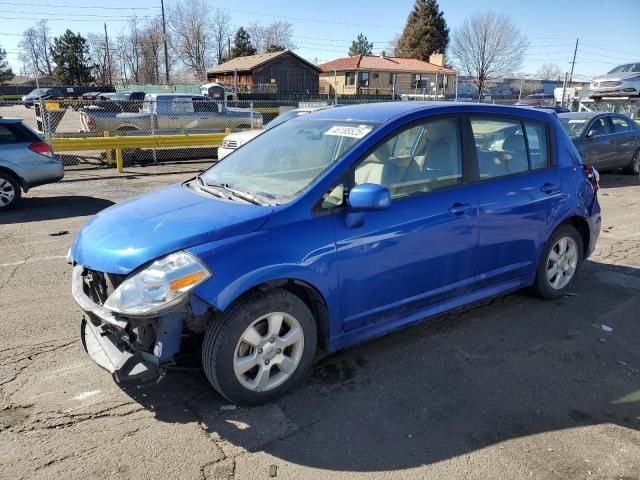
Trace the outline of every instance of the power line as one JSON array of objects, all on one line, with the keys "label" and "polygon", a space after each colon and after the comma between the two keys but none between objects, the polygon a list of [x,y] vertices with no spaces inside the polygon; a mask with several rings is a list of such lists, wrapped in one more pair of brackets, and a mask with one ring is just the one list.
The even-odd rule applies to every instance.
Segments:
[{"label": "power line", "polygon": [[38,4],[28,3],[0,2],[0,5],[21,6],[42,7],[61,8],[84,9],[107,10],[157,10],[161,7],[115,7],[95,6],[79,5],[57,4]]}]

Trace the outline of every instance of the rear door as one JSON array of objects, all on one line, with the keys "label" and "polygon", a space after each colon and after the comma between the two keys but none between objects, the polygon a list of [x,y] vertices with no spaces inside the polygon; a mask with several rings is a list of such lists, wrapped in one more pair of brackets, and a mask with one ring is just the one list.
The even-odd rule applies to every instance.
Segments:
[{"label": "rear door", "polygon": [[539,251],[546,238],[549,213],[562,204],[561,179],[553,161],[550,137],[551,129],[546,123],[505,116],[489,114],[468,116],[474,141],[478,182],[474,187],[478,198],[479,222],[478,275],[476,279],[478,290],[499,286],[503,288],[516,287],[535,272]]},{"label": "rear door", "polygon": [[616,155],[615,162],[616,162],[616,166],[621,168],[629,165],[635,152],[636,138],[637,133],[635,127],[631,125],[631,121],[622,116],[617,115],[613,115],[609,118],[611,119],[612,133]]}]

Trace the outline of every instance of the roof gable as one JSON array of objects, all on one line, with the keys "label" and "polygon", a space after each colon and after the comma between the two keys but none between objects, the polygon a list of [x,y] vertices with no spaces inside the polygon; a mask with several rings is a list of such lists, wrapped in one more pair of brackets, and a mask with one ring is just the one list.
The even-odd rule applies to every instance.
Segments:
[{"label": "roof gable", "polygon": [[238,57],[211,68],[207,69],[207,73],[224,73],[238,71],[250,71],[274,59],[285,55],[289,55],[313,68],[314,69],[320,71],[319,67],[311,63],[289,50],[276,52],[259,54],[248,56]]}]

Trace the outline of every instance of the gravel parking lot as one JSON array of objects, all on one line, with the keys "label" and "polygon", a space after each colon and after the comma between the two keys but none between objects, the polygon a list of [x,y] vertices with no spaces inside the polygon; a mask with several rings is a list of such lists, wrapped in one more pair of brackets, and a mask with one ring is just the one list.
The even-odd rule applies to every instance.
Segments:
[{"label": "gravel parking lot", "polygon": [[33,190],[25,197],[22,208],[0,215],[0,479],[92,478],[277,479],[427,478],[506,479],[640,479],[640,179],[614,174],[602,175],[603,232],[594,257],[586,263],[570,296],[545,303],[524,292],[509,295],[322,359],[305,385],[277,403],[257,408],[232,408],[209,387],[195,354],[182,358],[160,383],[120,386],[86,356],[79,339],[80,313],[70,295],[70,269],[64,258],[71,241],[89,215],[132,196],[194,176],[206,163],[189,162],[127,169],[123,176],[110,169],[70,167],[63,182]]}]

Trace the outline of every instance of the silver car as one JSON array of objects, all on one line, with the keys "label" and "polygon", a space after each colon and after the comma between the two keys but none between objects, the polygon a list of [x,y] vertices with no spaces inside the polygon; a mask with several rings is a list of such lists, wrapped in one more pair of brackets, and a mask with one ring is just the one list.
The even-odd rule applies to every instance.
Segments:
[{"label": "silver car", "polygon": [[603,97],[628,97],[640,95],[640,62],[632,63],[620,65],[616,67],[605,75],[594,78],[589,87],[589,97],[596,99]]},{"label": "silver car", "polygon": [[30,189],[37,186],[58,181],[64,176],[64,169],[62,163],[54,158],[51,146],[42,139],[38,134],[22,123],[22,119],[12,119],[0,118],[0,212],[15,207],[20,200],[22,191],[26,192]]}]

